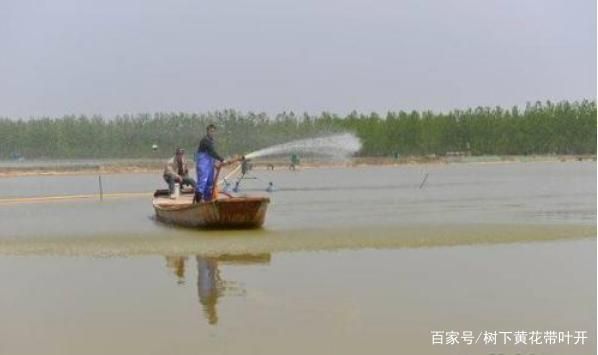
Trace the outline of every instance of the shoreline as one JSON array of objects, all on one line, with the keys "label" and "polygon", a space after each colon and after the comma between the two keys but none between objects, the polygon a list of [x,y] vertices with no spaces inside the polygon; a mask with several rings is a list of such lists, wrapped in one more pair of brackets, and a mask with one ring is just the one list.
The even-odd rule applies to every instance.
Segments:
[{"label": "shoreline", "polygon": [[[76,160],[0,161],[0,178],[6,178],[32,176],[93,175],[138,174],[161,173],[165,159],[122,159],[105,161],[97,160]],[[325,168],[353,168],[379,166],[390,167],[417,165],[459,164],[476,163],[482,164],[493,163],[519,163],[596,161],[596,155],[536,155],[526,156],[517,155],[513,156],[414,156],[397,159],[388,157],[356,157],[346,161],[338,162],[304,159],[298,167],[300,169]],[[253,164],[255,170],[265,170],[271,168],[275,170],[288,169],[289,161],[285,159],[277,159],[267,160],[263,159]]]}]

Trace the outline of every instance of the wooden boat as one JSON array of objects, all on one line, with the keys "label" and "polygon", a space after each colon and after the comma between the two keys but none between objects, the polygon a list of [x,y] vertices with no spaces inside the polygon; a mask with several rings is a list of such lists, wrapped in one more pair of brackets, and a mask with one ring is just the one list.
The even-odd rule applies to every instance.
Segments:
[{"label": "wooden boat", "polygon": [[215,200],[208,202],[193,203],[193,192],[183,192],[177,199],[171,199],[167,190],[157,190],[154,194],[153,205],[157,219],[163,222],[187,227],[229,229],[244,228],[260,228],[263,224],[270,199],[266,197],[231,197],[220,193]]}]

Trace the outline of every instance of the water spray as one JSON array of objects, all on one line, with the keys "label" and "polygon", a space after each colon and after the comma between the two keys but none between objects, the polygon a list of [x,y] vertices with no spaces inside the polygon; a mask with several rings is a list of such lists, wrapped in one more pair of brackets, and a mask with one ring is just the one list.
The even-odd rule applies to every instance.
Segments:
[{"label": "water spray", "polygon": [[313,154],[323,156],[327,156],[339,160],[345,160],[352,155],[361,149],[361,142],[358,137],[351,133],[340,133],[326,136],[297,140],[265,148],[249,153],[241,157],[242,164],[233,169],[224,179],[228,179],[240,170],[247,171],[246,167],[249,162],[254,159],[285,154],[296,153]]},{"label": "water spray", "polygon": [[253,159],[285,154],[296,153],[308,153],[326,156],[339,159],[346,159],[361,149],[361,143],[358,137],[350,133],[344,133],[314,138],[303,139],[281,144],[258,150],[245,155],[245,159]]},{"label": "water spray", "polygon": [[[250,161],[255,159],[286,154],[297,153],[310,154],[329,157],[336,160],[346,160],[352,155],[361,149],[362,145],[358,137],[351,133],[340,133],[321,137],[302,139],[276,145],[258,150],[244,155],[240,160],[241,163],[225,176],[223,180],[217,184],[221,184],[225,181],[229,181],[231,177],[241,171],[242,174],[241,179],[250,169]],[[232,189],[238,191],[239,179],[235,185],[235,189]]]}]

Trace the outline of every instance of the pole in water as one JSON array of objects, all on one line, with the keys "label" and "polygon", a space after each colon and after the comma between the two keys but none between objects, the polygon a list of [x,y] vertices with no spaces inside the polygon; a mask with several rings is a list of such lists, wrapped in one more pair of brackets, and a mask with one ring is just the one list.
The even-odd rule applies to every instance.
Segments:
[{"label": "pole in water", "polygon": [[424,185],[427,180],[429,173],[426,173],[425,177],[424,178],[419,186],[419,189],[421,189]]},{"label": "pole in water", "polygon": [[102,179],[100,174],[98,177],[99,184],[100,200],[103,201],[103,192]]}]

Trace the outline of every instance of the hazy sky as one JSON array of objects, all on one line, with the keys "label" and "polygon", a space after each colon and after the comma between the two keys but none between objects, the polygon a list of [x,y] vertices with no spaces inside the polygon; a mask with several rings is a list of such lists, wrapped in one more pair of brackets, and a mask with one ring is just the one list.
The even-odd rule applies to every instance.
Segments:
[{"label": "hazy sky", "polygon": [[229,108],[272,113],[286,111],[318,113],[325,110],[339,113],[420,109],[444,110],[482,105],[512,105],[538,100],[575,100],[596,97],[596,0],[159,0],[0,0],[0,115],[13,117],[99,113],[109,116],[121,113],[168,111],[205,111]]}]

